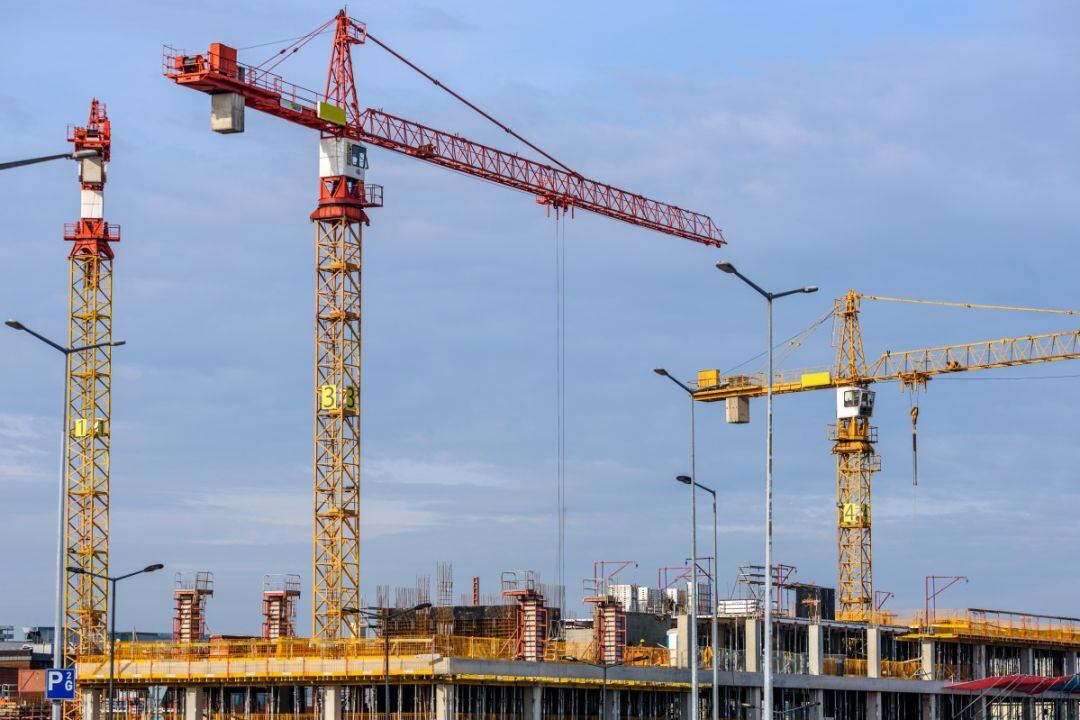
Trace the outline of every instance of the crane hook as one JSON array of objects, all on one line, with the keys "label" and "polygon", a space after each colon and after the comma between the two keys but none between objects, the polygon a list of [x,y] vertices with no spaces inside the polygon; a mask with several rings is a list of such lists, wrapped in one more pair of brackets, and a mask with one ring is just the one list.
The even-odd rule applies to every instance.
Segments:
[{"label": "crane hook", "polygon": [[917,448],[917,422],[919,411],[919,406],[913,405],[910,409],[910,413],[912,424],[912,441],[913,463],[913,486],[917,487],[918,483],[918,471]]}]

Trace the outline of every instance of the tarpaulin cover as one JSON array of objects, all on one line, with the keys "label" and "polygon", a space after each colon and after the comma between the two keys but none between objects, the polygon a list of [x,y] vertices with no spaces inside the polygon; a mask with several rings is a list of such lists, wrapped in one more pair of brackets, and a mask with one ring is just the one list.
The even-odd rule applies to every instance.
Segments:
[{"label": "tarpaulin cover", "polygon": [[1030,675],[1009,675],[1007,676],[998,676],[951,685],[946,689],[974,691],[993,689],[1020,692],[1032,695],[1040,694],[1051,691],[1060,692],[1080,693],[1080,675],[1074,675],[1058,677],[1046,677]]}]

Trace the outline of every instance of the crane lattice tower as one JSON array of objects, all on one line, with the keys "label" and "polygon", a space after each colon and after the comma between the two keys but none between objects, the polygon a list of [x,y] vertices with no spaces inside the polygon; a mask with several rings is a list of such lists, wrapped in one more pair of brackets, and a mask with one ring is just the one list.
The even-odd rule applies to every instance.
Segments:
[{"label": "crane lattice tower", "polygon": [[[70,255],[69,347],[100,346],[68,355],[65,461],[66,513],[66,567],[77,567],[82,573],[66,571],[63,645],[69,667],[81,656],[105,654],[108,583],[100,577],[109,575],[109,518],[111,371],[113,266],[114,255],[111,244],[119,240],[120,228],[103,220],[103,194],[111,148],[111,127],[105,105],[94,99],[91,104],[88,125],[69,128],[68,138],[76,150],[98,150],[98,156],[80,159],[81,205],[80,220],[65,226],[64,239],[73,243]],[[65,703],[65,717],[79,717],[78,703]]]},{"label": "crane lattice tower", "polygon": [[[313,638],[335,638],[356,634],[356,616],[346,616],[341,609],[359,605],[361,312],[362,226],[370,222],[364,209],[380,204],[381,188],[365,187],[364,176],[367,164],[365,146],[348,138],[343,130],[324,134],[320,141],[319,204],[310,219],[316,224],[315,445],[313,572]],[[330,103],[344,109],[349,123],[357,123],[360,115],[351,62],[350,45],[363,41],[354,24],[341,12],[338,16],[325,95]]]},{"label": "crane lattice tower", "polygon": [[[832,453],[836,455],[839,620],[866,621],[871,619],[873,608],[871,502],[871,483],[873,474],[880,470],[880,460],[873,447],[877,439],[877,429],[869,424],[874,394],[855,385],[842,389],[838,395],[837,420],[830,438],[834,441]],[[838,333],[837,344],[837,372],[854,383],[866,376],[866,363],[859,321],[859,297],[852,291],[836,302],[835,313]]]}]

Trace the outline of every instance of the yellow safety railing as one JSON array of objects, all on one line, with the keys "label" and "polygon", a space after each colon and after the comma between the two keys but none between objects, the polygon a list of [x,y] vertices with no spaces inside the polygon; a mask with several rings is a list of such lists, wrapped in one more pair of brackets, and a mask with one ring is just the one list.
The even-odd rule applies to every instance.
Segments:
[{"label": "yellow safety railing", "polygon": [[[152,674],[152,669],[188,663],[201,663],[224,667],[226,673],[245,674],[286,671],[284,666],[291,663],[288,673],[328,670],[327,662],[346,661],[336,672],[348,672],[353,661],[370,663],[384,658],[389,649],[391,672],[414,672],[419,664],[432,663],[440,657],[493,660],[514,660],[516,649],[512,638],[436,635],[425,637],[405,637],[389,639],[369,638],[321,641],[304,638],[289,638],[273,641],[254,639],[218,639],[194,643],[148,642],[117,642],[115,657],[121,677],[127,673]],[[566,657],[588,662],[597,662],[595,644],[552,640],[545,643],[544,660],[550,662],[570,662]],[[665,667],[670,664],[670,653],[665,647],[627,646],[622,654],[624,665]],[[108,654],[82,657],[80,663],[101,668],[108,664]],[[90,675],[100,674],[91,670]]]},{"label": "yellow safety railing", "polygon": [[921,674],[921,660],[915,659],[906,661],[886,660],[881,660],[881,677],[886,678],[909,679],[918,679]]},{"label": "yellow safety railing", "polygon": [[[624,658],[624,665],[629,666],[637,666],[664,667],[670,665],[670,652],[667,648],[640,646],[629,646],[625,649]],[[711,655],[708,660],[711,662]]]},{"label": "yellow safety railing", "polygon": [[514,651],[513,642],[506,638],[494,638],[459,636],[436,636],[435,644],[438,654],[449,657],[454,657],[474,659],[512,659]]},{"label": "yellow safety railing", "polygon": [[965,682],[973,679],[972,665],[964,663],[962,664],[933,664],[934,680],[954,682]]},{"label": "yellow safety railing", "polygon": [[865,677],[867,674],[867,660],[860,658],[851,658],[840,655],[826,655],[822,660],[822,674],[832,676]]},{"label": "yellow safety railing", "polygon": [[1080,647],[1080,619],[1063,617],[1024,614],[1013,612],[976,609],[961,610],[938,610],[932,614],[929,623],[924,613],[919,613],[911,624],[917,635],[980,639],[989,639]]},{"label": "yellow safety railing", "polygon": [[552,640],[545,644],[544,660],[548,662],[568,662],[566,658],[573,658],[586,662],[595,662],[597,658],[594,643],[590,642],[585,643],[562,640]]}]

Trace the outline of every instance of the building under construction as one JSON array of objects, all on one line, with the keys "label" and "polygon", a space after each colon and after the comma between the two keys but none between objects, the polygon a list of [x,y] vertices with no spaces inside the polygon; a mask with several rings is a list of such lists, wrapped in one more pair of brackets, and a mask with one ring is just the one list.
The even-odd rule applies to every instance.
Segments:
[{"label": "building under construction", "polygon": [[[582,599],[592,610],[587,618],[564,617],[566,579],[544,586],[532,572],[503,573],[495,595],[480,595],[480,578],[456,605],[450,565],[438,567],[435,599],[426,580],[391,596],[384,586],[370,608],[360,596],[361,298],[362,232],[383,202],[383,187],[368,182],[368,147],[381,148],[531,195],[560,221],[577,209],[716,249],[726,242],[712,218],[586,178],[515,133],[377,38],[343,11],[258,64],[241,63],[235,48],[219,42],[196,54],[166,48],[163,73],[170,82],[209,95],[211,130],[226,134],[243,132],[248,108],[319,133],[318,198],[308,219],[315,227],[313,540],[311,638],[297,637],[296,606],[303,584],[297,575],[265,576],[260,637],[209,636],[206,623],[215,588],[209,571],[176,575],[172,641],[109,643],[106,627],[110,487],[112,260],[120,229],[103,221],[103,190],[113,128],[103,106],[94,100],[88,124],[70,134],[77,149],[98,151],[81,163],[81,220],[64,231],[71,242],[71,343],[96,349],[68,362],[66,606],[60,642],[77,668],[80,699],[65,705],[65,718],[91,720],[122,714],[133,720],[432,720],[690,719],[695,705],[701,717],[761,719],[765,664],[776,672],[772,706],[779,717],[844,720],[911,719],[1080,720],[1080,620],[991,610],[937,611],[929,587],[924,611],[902,618],[885,611],[876,599],[872,571],[871,479],[879,466],[871,423],[875,382],[897,381],[914,391],[941,374],[1080,358],[1080,331],[892,353],[867,363],[859,325],[860,301],[872,297],[851,292],[835,305],[837,360],[829,371],[727,376],[706,369],[690,391],[693,402],[725,401],[729,422],[747,422],[751,397],[823,389],[837,392],[837,414],[830,436],[837,472],[838,581],[835,589],[794,583],[790,566],[742,568],[742,596],[719,599],[717,558],[693,568],[660,568],[655,587],[619,583],[618,568],[599,562]],[[548,160],[532,161],[359,104],[353,76],[352,47],[376,45]],[[273,70],[315,38],[333,33],[326,88],[319,93],[287,81]],[[764,647],[765,603],[773,616],[772,647]],[[104,692],[114,671],[117,693],[109,704]],[[767,575],[778,592],[760,592]]]},{"label": "building under construction", "polygon": [[[138,720],[429,720],[549,720],[583,718],[662,720],[690,718],[690,661],[698,662],[701,718],[713,717],[713,658],[717,667],[717,718],[761,718],[763,650],[761,590],[741,598],[698,603],[698,646],[690,653],[688,596],[691,584],[648,588],[602,581],[592,601],[593,617],[563,620],[530,573],[503,573],[501,599],[473,597],[465,605],[434,604],[377,608],[354,638],[326,640],[292,637],[277,619],[290,614],[287,586],[270,581],[264,592],[262,637],[190,637],[169,642],[122,642],[116,647],[116,713]],[[774,709],[784,717],[846,720],[987,718],[1077,720],[1080,716],[1077,681],[1080,620],[984,610],[928,611],[903,621],[883,611],[869,621],[841,621],[822,600],[832,598],[833,590],[788,582],[789,567],[778,566],[774,629]],[[101,720],[109,668],[107,654],[81,658],[78,666],[83,720]],[[177,628],[194,628],[206,611],[208,577],[177,582]],[[419,586],[396,595],[407,603],[426,596]],[[710,636],[714,616],[717,630],[715,646]]]}]

